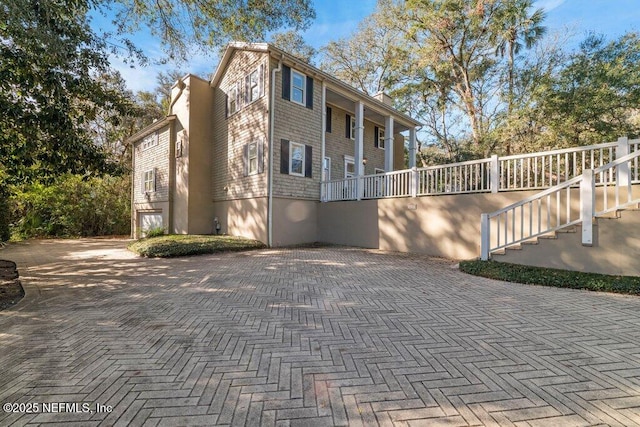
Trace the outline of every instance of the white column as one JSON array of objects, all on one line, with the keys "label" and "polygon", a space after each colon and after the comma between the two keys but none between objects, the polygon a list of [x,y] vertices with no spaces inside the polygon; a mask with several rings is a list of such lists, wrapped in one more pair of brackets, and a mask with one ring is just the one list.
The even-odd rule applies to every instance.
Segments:
[{"label": "white column", "polygon": [[416,166],[416,149],[417,151],[416,142],[416,129],[412,127],[409,131],[409,155],[408,164],[409,168],[412,168]]},{"label": "white column", "polygon": [[394,170],[393,164],[394,160],[393,154],[394,154],[393,138],[394,132],[394,122],[393,117],[389,116],[385,116],[385,130],[384,141],[385,153],[385,172],[390,172]]},{"label": "white column", "polygon": [[593,169],[588,169],[583,172],[583,178],[580,184],[580,199],[582,227],[582,246],[593,246],[593,224],[595,184]]},{"label": "white column", "polygon": [[354,145],[355,175],[358,177],[357,182],[357,199],[359,200],[362,198],[364,191],[363,181],[361,177],[364,175],[364,167],[363,162],[364,152],[363,154],[364,146],[363,142],[364,138],[364,105],[360,100],[355,103],[355,138]]}]

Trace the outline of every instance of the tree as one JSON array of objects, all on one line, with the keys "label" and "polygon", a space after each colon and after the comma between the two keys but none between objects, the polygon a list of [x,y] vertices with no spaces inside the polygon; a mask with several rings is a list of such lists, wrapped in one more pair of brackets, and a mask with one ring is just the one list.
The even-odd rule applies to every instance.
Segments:
[{"label": "tree", "polygon": [[575,146],[610,141],[625,135],[633,136],[640,135],[640,124],[638,120],[638,105],[640,105],[640,36],[636,33],[627,33],[618,39],[607,43],[602,36],[590,35],[580,46],[580,50],[570,57],[567,64],[556,74],[548,78],[536,95],[539,109],[545,117],[545,129],[548,138],[558,140],[564,146]]},{"label": "tree", "polygon": [[218,0],[204,1],[198,0],[118,0],[114,3],[103,2],[101,8],[115,12],[114,22],[121,34],[132,34],[142,26],[146,26],[154,36],[159,37],[170,57],[186,57],[188,50],[194,46],[205,48],[218,46],[230,40],[249,41],[263,41],[268,32],[284,27],[292,27],[298,30],[305,29],[316,15],[309,0],[240,1]]},{"label": "tree", "polygon": [[398,48],[402,43],[402,32],[395,28],[389,17],[395,14],[389,10],[398,10],[396,6],[386,1],[380,1],[376,12],[362,21],[355,32],[348,38],[330,42],[322,49],[323,57],[321,68],[369,95],[390,90],[394,87],[401,75],[395,71],[405,58],[404,51]]},{"label": "tree", "polygon": [[85,124],[95,119],[97,109],[107,109],[124,116],[131,112],[132,105],[120,92],[103,86],[96,76],[108,70],[104,43],[91,32],[86,18],[90,3],[84,0],[65,0],[42,2],[23,0],[16,0],[0,6],[0,111],[0,154],[10,182],[22,182],[35,179],[46,179],[65,172],[80,173],[100,173],[113,170],[104,152],[94,144]]},{"label": "tree", "polygon": [[[515,57],[523,48],[530,49],[546,34],[546,27],[542,26],[545,16],[544,10],[540,8],[529,14],[530,10],[533,6],[533,0],[507,0],[503,8],[499,9],[495,22],[494,37],[493,42],[497,44],[496,52],[502,57],[508,56],[507,76],[508,88],[506,96],[507,100],[507,118],[511,117],[513,112],[514,97],[515,63]],[[507,155],[511,154],[511,138],[507,138],[505,150]]]},{"label": "tree", "polygon": [[303,37],[298,32],[291,30],[283,32],[272,34],[270,43],[288,53],[310,64],[313,64],[314,58],[317,54],[317,51],[313,47],[306,43]]}]

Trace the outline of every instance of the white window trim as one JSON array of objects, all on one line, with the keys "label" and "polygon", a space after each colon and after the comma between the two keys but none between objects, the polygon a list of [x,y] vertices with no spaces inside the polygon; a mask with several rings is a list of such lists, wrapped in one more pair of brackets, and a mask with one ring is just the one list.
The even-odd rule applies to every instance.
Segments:
[{"label": "white window trim", "polygon": [[378,127],[378,148],[384,150],[386,146],[385,132],[385,128],[383,127]]},{"label": "white window trim", "polygon": [[[248,175],[253,175],[258,174],[259,169],[258,164],[258,143],[256,142],[252,142],[251,144],[250,142],[247,151],[247,160],[248,164],[247,167]],[[255,170],[252,171],[251,166],[251,160],[255,158]],[[251,148],[253,145],[254,149],[255,156],[251,156]]]},{"label": "white window trim", "polygon": [[[306,155],[306,145],[290,141],[289,152],[289,174],[295,176],[305,177]],[[302,167],[301,173],[293,172],[293,160],[294,146],[301,147],[302,151]]]},{"label": "white window trim", "polygon": [[[349,156],[345,155],[344,158],[344,176],[345,178],[354,177],[355,175],[355,159],[353,156]],[[353,167],[354,171],[353,173],[349,173],[347,168],[348,164],[353,164],[354,168]]]},{"label": "white window trim", "polygon": [[[290,89],[290,101],[295,103],[306,107],[306,82],[308,77],[304,74],[291,68]],[[303,88],[299,88],[302,92],[302,101],[300,102],[294,99],[294,90],[296,87],[294,84],[294,75],[297,74],[302,77],[303,84]]]},{"label": "white window trim", "polygon": [[155,132],[151,134],[142,139],[142,150],[144,151],[151,148],[156,146],[159,145],[159,132]]},{"label": "white window trim", "polygon": [[[247,88],[248,94],[249,104],[253,103],[260,98],[260,66],[254,70],[248,75],[249,87]],[[253,97],[254,93],[254,88],[255,86],[256,94],[255,98]],[[255,76],[255,82],[253,77]]]},{"label": "white window trim", "polygon": [[[142,180],[142,193],[147,194],[147,193],[151,193],[156,191],[156,170],[155,168],[143,171]],[[147,189],[147,183],[151,183],[150,188],[151,186],[151,189]],[[147,176],[150,174],[151,178],[147,180]]]}]

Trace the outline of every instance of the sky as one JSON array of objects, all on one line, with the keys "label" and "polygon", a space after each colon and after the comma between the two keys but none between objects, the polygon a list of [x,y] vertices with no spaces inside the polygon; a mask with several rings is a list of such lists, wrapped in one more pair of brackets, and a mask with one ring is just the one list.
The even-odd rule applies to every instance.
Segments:
[{"label": "sky", "polygon": [[[534,8],[542,8],[548,13],[545,23],[548,33],[559,32],[572,34],[568,48],[576,48],[589,33],[603,34],[607,39],[614,39],[628,31],[640,31],[640,0],[537,0]],[[313,0],[317,17],[308,30],[303,33],[306,41],[315,48],[320,48],[330,41],[347,37],[356,30],[359,22],[375,10],[377,0]],[[207,78],[214,72],[217,59],[214,54],[209,55],[199,54],[191,57],[187,64],[170,64],[163,66],[151,65],[144,67],[139,66],[133,67],[114,57],[111,58],[112,66],[122,73],[130,90],[136,91],[155,89],[157,73],[163,70],[180,69]],[[141,31],[133,37],[133,41],[151,58],[161,58],[162,52],[159,43],[145,31]],[[104,28],[107,19],[95,16],[93,22],[95,28]]]}]

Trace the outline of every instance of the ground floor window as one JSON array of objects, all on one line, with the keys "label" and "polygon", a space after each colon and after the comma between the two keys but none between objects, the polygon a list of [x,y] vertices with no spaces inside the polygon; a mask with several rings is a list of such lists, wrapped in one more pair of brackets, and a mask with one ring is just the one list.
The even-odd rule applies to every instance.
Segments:
[{"label": "ground floor window", "polygon": [[355,176],[355,162],[354,157],[350,156],[345,156],[344,161],[344,174],[345,178],[350,178],[354,176]]}]

